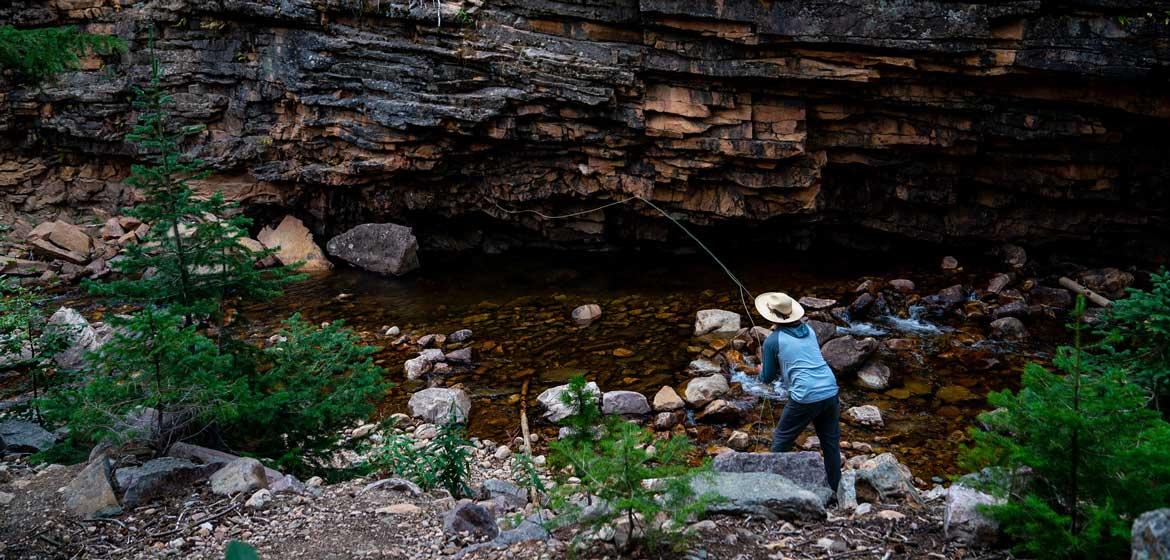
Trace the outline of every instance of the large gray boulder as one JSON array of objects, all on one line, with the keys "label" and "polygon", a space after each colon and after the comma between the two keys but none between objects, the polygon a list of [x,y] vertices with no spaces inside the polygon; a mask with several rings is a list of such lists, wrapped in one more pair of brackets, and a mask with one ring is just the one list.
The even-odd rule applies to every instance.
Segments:
[{"label": "large gray boulder", "polygon": [[165,496],[186,492],[197,483],[207,478],[221,466],[215,464],[203,465],[184,459],[172,457],[163,457],[148,461],[141,466],[119,468],[115,474],[118,487],[123,490],[122,503],[127,507],[135,507]]},{"label": "large gray boulder", "polygon": [[77,369],[84,365],[86,354],[100,347],[101,343],[97,332],[89,322],[75,309],[67,307],[61,307],[50,316],[49,323],[59,334],[65,343],[65,348],[53,357],[59,367],[66,369]]},{"label": "large gray boulder", "polygon": [[885,453],[862,462],[855,470],[857,498],[859,502],[880,503],[893,503],[905,501],[920,503],[922,499],[913,483],[913,476],[908,467],[902,464],[890,453]]},{"label": "large gray boulder", "polygon": [[761,472],[781,475],[796,485],[817,495],[826,504],[830,498],[832,493],[828,486],[823,458],[820,454],[812,451],[769,453],[751,453],[730,451],[722,453],[716,456],[713,462],[714,471],[729,473],[740,473]]},{"label": "large gray boulder", "polygon": [[869,337],[861,339],[851,336],[845,336],[828,341],[822,347],[822,353],[826,361],[833,371],[839,374],[851,373],[857,371],[878,349],[879,344],[876,339]]},{"label": "large gray boulder", "polygon": [[1131,560],[1158,560],[1170,558],[1170,508],[1164,508],[1143,513],[1135,520],[1132,527]]},{"label": "large gray boulder", "polygon": [[109,460],[103,457],[86,466],[64,489],[62,494],[67,512],[80,517],[102,517],[116,515],[122,511],[117,496],[117,487]]},{"label": "large gray boulder", "polygon": [[831,340],[842,336],[839,332],[838,327],[834,324],[813,319],[807,321],[808,326],[813,330],[818,342],[822,346]]},{"label": "large gray boulder", "polygon": [[[568,389],[570,385],[566,384],[551,388],[541,393],[537,398],[538,402],[545,408],[544,418],[552,422],[558,422],[575,413],[575,407],[572,407],[562,402],[562,396]],[[600,401],[602,393],[598,386],[595,382],[588,382],[585,387],[586,392],[591,393]]]},{"label": "large gray boulder", "polygon": [[726,378],[720,372],[708,376],[696,378],[689,381],[684,391],[684,398],[689,405],[698,408],[703,407],[714,400],[728,393],[730,389]]},{"label": "large gray boulder", "polygon": [[741,320],[741,316],[737,313],[729,311],[716,309],[706,309],[697,312],[694,327],[694,335],[699,336],[712,333],[735,333],[740,330]]},{"label": "large gray boulder", "polygon": [[722,499],[707,508],[707,513],[737,515],[755,515],[773,520],[808,521],[822,520],[826,518],[826,512],[822,498],[781,475],[764,472],[716,472],[707,477],[696,477],[691,483],[696,495],[711,493]]},{"label": "large gray boulder", "polygon": [[891,371],[889,367],[875,360],[871,360],[858,371],[858,384],[863,388],[880,391],[888,388],[891,375]]},{"label": "large gray boulder", "polygon": [[602,399],[602,412],[605,414],[613,414],[625,416],[644,415],[650,413],[651,409],[648,401],[646,397],[640,393],[633,391],[610,391],[604,393]]},{"label": "large gray boulder", "polygon": [[218,495],[235,495],[243,493],[250,494],[256,490],[268,487],[268,482],[265,469],[258,460],[251,458],[239,458],[229,463],[213,473],[210,478],[211,491]]},{"label": "large gray boulder", "polygon": [[468,420],[472,404],[470,398],[464,390],[457,388],[428,388],[413,394],[407,403],[413,416],[434,424],[445,424],[453,419],[456,423],[464,423]]},{"label": "large gray boulder", "polygon": [[327,244],[328,254],[370,271],[388,275],[402,275],[420,267],[418,256],[418,243],[410,227],[390,223],[372,224],[359,225],[329,240]]},{"label": "large gray boulder", "polygon": [[944,533],[948,539],[969,545],[986,547],[995,544],[1000,535],[998,523],[979,511],[980,506],[1000,504],[1004,500],[956,483],[946,490],[944,521]]},{"label": "large gray boulder", "polygon": [[449,535],[457,535],[461,533],[465,533],[474,537],[484,537],[488,539],[494,539],[499,535],[500,531],[494,517],[487,509],[468,500],[462,500],[454,508],[445,514],[443,518],[443,532]]},{"label": "large gray boulder", "polygon": [[21,420],[7,420],[0,423],[0,450],[9,453],[34,453],[48,449],[55,444],[55,437],[49,432],[35,423]]}]

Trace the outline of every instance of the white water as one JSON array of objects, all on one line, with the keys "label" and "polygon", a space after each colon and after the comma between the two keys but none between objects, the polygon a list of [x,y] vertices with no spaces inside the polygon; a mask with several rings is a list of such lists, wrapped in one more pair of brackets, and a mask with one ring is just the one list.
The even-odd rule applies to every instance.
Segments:
[{"label": "white water", "polygon": [[922,335],[937,335],[943,333],[945,328],[929,322],[922,318],[924,307],[919,305],[913,305],[908,308],[908,318],[902,318],[890,313],[886,313],[879,317],[876,322],[884,325],[888,329],[873,323],[860,321],[856,322],[850,322],[848,327],[839,329],[846,333],[859,336],[882,336],[888,334],[891,330],[895,332]]},{"label": "white water", "polygon": [[769,400],[783,401],[787,401],[788,397],[787,391],[780,386],[779,381],[772,384],[766,384],[759,382],[757,377],[735,369],[730,380],[734,383],[739,383],[745,393]]}]

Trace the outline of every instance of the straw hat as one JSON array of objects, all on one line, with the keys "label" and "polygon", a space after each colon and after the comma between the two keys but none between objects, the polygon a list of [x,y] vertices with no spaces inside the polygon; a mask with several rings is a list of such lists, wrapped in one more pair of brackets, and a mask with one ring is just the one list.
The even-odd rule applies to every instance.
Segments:
[{"label": "straw hat", "polygon": [[755,300],[756,308],[761,315],[774,323],[781,324],[788,324],[798,322],[805,314],[803,307],[796,301],[786,294],[777,292],[769,292],[759,295]]}]

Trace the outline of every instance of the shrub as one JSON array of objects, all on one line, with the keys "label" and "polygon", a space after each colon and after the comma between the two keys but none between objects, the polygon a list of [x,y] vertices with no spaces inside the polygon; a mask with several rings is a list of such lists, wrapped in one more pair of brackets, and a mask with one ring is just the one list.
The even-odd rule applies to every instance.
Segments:
[{"label": "shrub", "polygon": [[66,347],[70,333],[65,326],[52,324],[47,321],[44,306],[47,300],[38,290],[17,285],[6,278],[0,278],[0,370],[11,369],[25,370],[31,385],[32,398],[30,404],[36,423],[43,423],[40,402],[48,383],[55,380],[54,356]]},{"label": "shrub", "polygon": [[272,458],[277,468],[288,468],[299,474],[324,467],[340,442],[342,430],[348,425],[365,418],[374,412],[373,400],[391,386],[384,382],[382,369],[374,365],[372,356],[379,348],[362,345],[355,334],[338,321],[318,329],[294,314],[285,323],[280,335],[284,340],[265,350],[259,357],[257,371],[246,379],[247,397],[241,401],[239,419],[224,433],[230,442],[238,443],[263,456]]},{"label": "shrub", "polygon": [[368,458],[370,465],[380,471],[411,480],[425,490],[442,487],[455,497],[471,496],[471,490],[468,483],[470,478],[471,442],[464,438],[465,429],[463,425],[454,421],[454,411],[452,411],[452,419],[438,428],[437,436],[424,446],[417,446],[412,438],[399,434],[389,436],[382,445],[373,451]]},{"label": "shrub", "polygon": [[[602,424],[590,423],[601,416],[596,396],[587,391],[584,377],[577,376],[562,395],[562,401],[576,412],[565,420],[572,430],[568,437],[551,443],[550,463],[558,480],[549,504],[559,514],[551,523],[556,527],[580,523],[595,531],[614,526],[619,547],[626,554],[638,543],[653,551],[663,545],[682,546],[686,535],[681,530],[689,519],[703,513],[712,496],[695,496],[691,484],[693,478],[709,470],[708,464],[693,468],[687,461],[692,449],[688,440],[681,436],[655,441],[653,435],[637,425],[615,416],[606,417]],[[578,485],[569,484],[569,474],[581,480]]]},{"label": "shrub", "polygon": [[61,72],[80,68],[80,57],[90,51],[100,54],[110,54],[127,50],[124,41],[117,37],[84,33],[71,26],[29,29],[18,29],[10,25],[0,26],[0,68],[12,69],[31,82],[41,82]]},{"label": "shrub", "polygon": [[1098,331],[1103,340],[1094,353],[1096,358],[1107,366],[1125,371],[1132,380],[1147,388],[1157,397],[1170,397],[1170,272],[1164,270],[1151,276],[1152,286],[1150,291],[1130,289],[1127,297],[1116,301],[1105,313],[1103,325]]},{"label": "shrub", "polygon": [[988,430],[972,430],[974,445],[963,457],[963,466],[974,469],[988,467],[1007,476],[988,476],[984,488],[1008,499],[1005,504],[986,508],[989,514],[1001,522],[1005,532],[1018,540],[1017,551],[1040,558],[1096,558],[1125,556],[1133,517],[1170,502],[1170,426],[1145,405],[1145,391],[1115,368],[1090,368],[1083,357],[1079,321],[1085,302],[1078,300],[1074,347],[1061,348],[1053,363],[1063,374],[1053,373],[1034,363],[1026,367],[1020,391],[991,393],[990,403],[1004,410],[980,416]]}]

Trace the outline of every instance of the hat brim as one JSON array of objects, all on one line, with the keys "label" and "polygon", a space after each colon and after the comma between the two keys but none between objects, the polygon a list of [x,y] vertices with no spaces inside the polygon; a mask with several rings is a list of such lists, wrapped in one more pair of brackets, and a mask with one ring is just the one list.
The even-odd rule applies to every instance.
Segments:
[{"label": "hat brim", "polygon": [[780,294],[775,292],[763,293],[755,299],[755,305],[758,313],[765,318],[770,321],[777,324],[791,324],[799,321],[805,316],[805,311],[801,305],[796,300],[792,300],[792,312],[787,319],[783,318],[772,310],[769,304],[777,300]]}]

